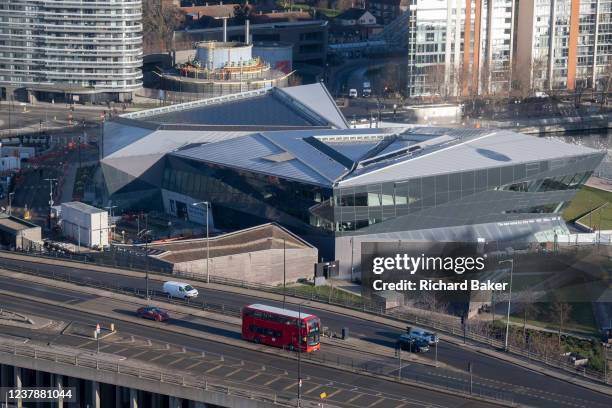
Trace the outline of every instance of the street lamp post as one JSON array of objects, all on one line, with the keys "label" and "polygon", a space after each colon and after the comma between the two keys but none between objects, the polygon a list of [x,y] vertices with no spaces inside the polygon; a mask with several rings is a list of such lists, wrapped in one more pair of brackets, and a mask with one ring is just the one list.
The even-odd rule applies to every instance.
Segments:
[{"label": "street lamp post", "polygon": [[201,202],[194,203],[191,205],[196,206],[204,204],[206,207],[206,247],[207,251],[206,260],[206,282],[210,284],[209,265],[210,252],[209,241],[209,209],[210,203],[207,201],[203,201]]},{"label": "street lamp post", "polygon": [[509,332],[510,314],[511,305],[512,285],[513,271],[514,267],[514,263],[512,258],[504,260],[500,261],[499,260],[499,264],[506,263],[506,262],[510,263],[510,281],[508,301],[507,314],[506,328],[505,339],[505,343],[504,347],[505,351],[508,351]]},{"label": "street lamp post", "polygon": [[45,181],[48,181],[50,190],[49,195],[49,220],[48,225],[50,231],[51,229],[51,223],[52,207],[54,203],[53,198],[53,182],[57,181],[57,179],[55,178],[46,178]]},{"label": "street lamp post", "polygon": [[287,239],[283,238],[283,309],[285,309],[286,299],[286,240]]},{"label": "street lamp post", "polygon": [[149,261],[148,248],[149,230],[145,230],[144,234],[143,235],[145,242],[145,257],[146,265],[145,284],[145,288],[146,294],[144,299],[149,300]]},{"label": "street lamp post", "polygon": [[297,399],[297,407],[299,408],[301,405],[301,389],[302,385],[301,372],[301,347],[302,343],[301,322],[301,302],[298,306],[298,317],[297,321],[298,329],[298,376]]}]

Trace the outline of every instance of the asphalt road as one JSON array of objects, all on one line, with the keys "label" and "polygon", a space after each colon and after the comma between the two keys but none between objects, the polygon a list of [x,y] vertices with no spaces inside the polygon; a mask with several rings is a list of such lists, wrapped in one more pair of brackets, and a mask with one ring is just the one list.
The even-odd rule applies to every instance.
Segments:
[{"label": "asphalt road", "polygon": [[[475,377],[497,384],[500,389],[507,389],[520,394],[529,389],[528,397],[535,406],[545,406],[549,401],[554,401],[555,406],[609,406],[611,401],[608,397],[556,379],[536,373],[530,370],[447,343],[440,343],[438,347],[438,360],[459,370],[466,370],[468,361],[473,364]],[[374,344],[393,347],[400,331],[384,325],[316,309],[304,308],[304,311],[315,314],[321,318],[323,325],[338,333],[342,327],[348,327],[351,335]],[[71,277],[92,283],[103,282],[111,286],[116,286],[127,289],[139,288],[144,292],[144,279],[140,279],[75,268],[68,268],[54,265],[36,264],[37,271],[51,275],[70,273]],[[246,304],[262,301],[258,298],[224,293],[208,289],[203,285],[198,287],[202,298],[209,303],[224,304],[237,309]],[[25,262],[9,260],[2,258],[0,264],[15,267],[21,265],[34,266]],[[161,291],[161,283],[152,281],[150,285],[151,290]],[[280,303],[265,300],[267,304],[280,305]],[[433,359],[433,352],[425,355]]]},{"label": "asphalt road", "polygon": [[[262,392],[296,395],[296,361],[251,351],[246,359],[245,349],[190,336],[167,331],[163,322],[151,327],[121,321],[118,333],[100,341],[100,352],[127,357],[131,362],[153,363],[165,370],[178,370],[207,378],[212,382],[244,387]],[[367,407],[376,403],[376,407],[487,407],[491,405],[379,379],[318,366],[302,361],[303,394],[308,398],[316,399],[320,392],[326,391],[330,403],[341,406]],[[93,339],[70,334],[74,331],[86,332],[98,323],[106,326],[115,320],[111,318],[101,318],[87,313],[15,298],[0,294],[0,304],[5,308],[33,315],[44,316],[55,321],[50,330],[32,330],[0,325],[0,334],[28,338],[37,343],[65,346],[92,351],[96,351],[97,345]],[[58,291],[62,294],[53,294],[44,289],[38,288],[31,291],[31,296],[40,296],[74,305],[80,305],[84,308],[103,304],[113,308],[126,306],[119,303],[69,291]],[[12,285],[3,282],[2,287],[9,290],[24,290],[22,285]],[[170,321],[174,325],[179,316]]]}]

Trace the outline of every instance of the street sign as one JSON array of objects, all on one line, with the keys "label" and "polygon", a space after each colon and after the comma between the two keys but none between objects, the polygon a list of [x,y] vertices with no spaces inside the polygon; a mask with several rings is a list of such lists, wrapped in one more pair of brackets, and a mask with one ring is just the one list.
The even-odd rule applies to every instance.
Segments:
[{"label": "street sign", "polygon": [[326,392],[322,392],[321,394],[320,392],[320,398],[323,399],[327,398],[327,394]]}]

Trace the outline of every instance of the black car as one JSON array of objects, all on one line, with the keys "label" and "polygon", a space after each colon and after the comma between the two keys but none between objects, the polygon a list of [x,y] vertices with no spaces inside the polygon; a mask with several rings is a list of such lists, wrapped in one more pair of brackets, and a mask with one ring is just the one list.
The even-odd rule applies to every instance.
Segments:
[{"label": "black car", "polygon": [[416,353],[429,351],[429,343],[425,340],[416,338],[411,336],[407,334],[402,334],[398,341],[398,345],[401,350],[405,350],[407,351]]}]

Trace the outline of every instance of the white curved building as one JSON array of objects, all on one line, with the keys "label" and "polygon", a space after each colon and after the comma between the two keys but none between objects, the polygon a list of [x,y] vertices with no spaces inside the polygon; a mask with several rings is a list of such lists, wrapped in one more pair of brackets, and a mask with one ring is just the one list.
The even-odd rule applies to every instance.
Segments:
[{"label": "white curved building", "polygon": [[3,89],[3,96],[16,90],[26,90],[28,95],[44,99],[57,98],[59,94],[69,100],[126,100],[131,98],[132,93],[142,85],[142,0],[1,0],[0,5],[0,85]]}]

